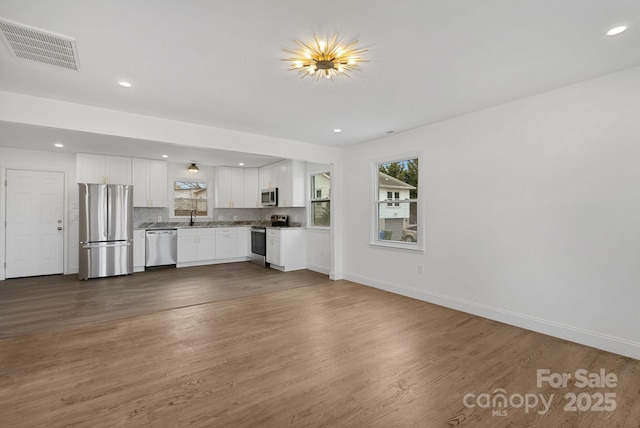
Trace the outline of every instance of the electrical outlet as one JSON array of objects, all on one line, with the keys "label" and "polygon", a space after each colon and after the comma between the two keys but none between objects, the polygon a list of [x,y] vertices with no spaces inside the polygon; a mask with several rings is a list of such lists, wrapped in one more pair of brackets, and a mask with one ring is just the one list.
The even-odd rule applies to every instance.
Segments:
[{"label": "electrical outlet", "polygon": [[418,265],[417,267],[418,273],[419,275],[423,275],[424,273],[424,266],[422,265]]},{"label": "electrical outlet", "polygon": [[234,215],[233,218],[234,221],[237,221],[238,219],[237,215]]},{"label": "electrical outlet", "polygon": [[218,218],[219,221],[222,221],[223,220],[223,216],[221,215],[219,215]]},{"label": "electrical outlet", "polygon": [[162,216],[158,216],[157,219],[158,222],[162,222],[163,221],[163,217]]}]

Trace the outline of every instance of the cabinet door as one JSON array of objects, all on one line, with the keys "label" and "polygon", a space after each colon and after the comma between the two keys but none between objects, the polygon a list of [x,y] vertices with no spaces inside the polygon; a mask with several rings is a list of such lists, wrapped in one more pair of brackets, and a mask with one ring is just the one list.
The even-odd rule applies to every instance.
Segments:
[{"label": "cabinet door", "polygon": [[215,237],[215,228],[198,228],[198,233],[197,260],[212,260],[216,258]]},{"label": "cabinet door", "polygon": [[291,196],[290,205],[294,207],[306,207],[306,166],[305,162],[291,159],[290,164]]},{"label": "cabinet door", "polygon": [[262,208],[261,204],[259,176],[259,172],[258,168],[245,168],[244,173],[244,208]]},{"label": "cabinet door", "polygon": [[178,263],[192,262],[197,260],[197,231],[195,230],[178,229],[177,250],[177,259]]},{"label": "cabinet door", "polygon": [[143,267],[145,264],[145,256],[146,252],[145,245],[145,230],[134,230],[133,235],[133,249],[134,253],[133,260],[134,267]]},{"label": "cabinet door", "polygon": [[274,164],[270,165],[266,165],[260,168],[259,167],[259,172],[260,190],[269,189],[273,188],[278,186],[274,186],[273,178],[273,174]]},{"label": "cabinet door", "polygon": [[238,254],[238,257],[250,257],[251,240],[250,231],[249,227],[238,227],[237,230]]},{"label": "cabinet door", "polygon": [[267,250],[266,261],[273,264],[277,265],[281,265],[281,256],[280,235],[279,231],[275,230],[267,230]]},{"label": "cabinet door", "polygon": [[157,160],[148,160],[148,198],[152,207],[168,207],[168,191],[167,168],[167,164],[165,161]]},{"label": "cabinet door", "polygon": [[290,160],[285,160],[274,164],[276,165],[274,177],[274,181],[277,185],[273,186],[278,188],[278,207],[287,207],[291,206],[292,198],[292,186]]},{"label": "cabinet door", "polygon": [[215,238],[216,254],[216,259],[225,259],[238,257],[238,235],[237,230],[229,228],[217,229]]},{"label": "cabinet door", "polygon": [[77,156],[77,183],[86,183],[105,184],[105,156],[92,154],[78,153]]},{"label": "cabinet door", "polygon": [[116,156],[105,156],[105,176],[107,176],[107,184],[131,184],[131,158]]},{"label": "cabinet door", "polygon": [[144,159],[132,158],[132,185],[134,186],[133,195],[134,207],[145,207],[149,206],[148,183],[148,172],[149,160]]},{"label": "cabinet door", "polygon": [[216,191],[215,198],[215,204],[216,208],[230,208],[232,201],[232,168],[226,167],[216,167],[216,178],[215,187]]},{"label": "cabinet door", "polygon": [[244,170],[241,168],[231,168],[231,208],[244,208]]}]

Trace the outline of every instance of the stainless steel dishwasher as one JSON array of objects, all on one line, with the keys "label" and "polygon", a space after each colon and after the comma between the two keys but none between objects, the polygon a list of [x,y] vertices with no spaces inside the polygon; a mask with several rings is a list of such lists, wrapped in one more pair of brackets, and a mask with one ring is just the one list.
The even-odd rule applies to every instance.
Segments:
[{"label": "stainless steel dishwasher", "polygon": [[147,230],[146,233],[145,245],[146,249],[145,256],[145,270],[160,267],[175,267],[177,262],[177,229],[159,229],[157,230]]}]

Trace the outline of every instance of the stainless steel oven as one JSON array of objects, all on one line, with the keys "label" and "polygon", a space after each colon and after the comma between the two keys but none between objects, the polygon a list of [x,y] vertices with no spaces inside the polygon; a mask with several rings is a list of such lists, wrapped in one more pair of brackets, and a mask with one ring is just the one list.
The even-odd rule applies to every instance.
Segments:
[{"label": "stainless steel oven", "polygon": [[266,227],[254,226],[251,229],[251,261],[256,264],[266,267],[268,265],[266,261]]}]

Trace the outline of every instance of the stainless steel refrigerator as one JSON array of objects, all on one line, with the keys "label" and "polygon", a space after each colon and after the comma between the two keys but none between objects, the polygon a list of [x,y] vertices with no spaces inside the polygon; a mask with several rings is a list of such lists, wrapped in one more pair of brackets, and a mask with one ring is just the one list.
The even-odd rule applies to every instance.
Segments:
[{"label": "stainless steel refrigerator", "polygon": [[79,211],[80,215],[79,224],[79,278],[84,279],[131,274],[133,269],[133,185],[112,185],[79,183]]}]

